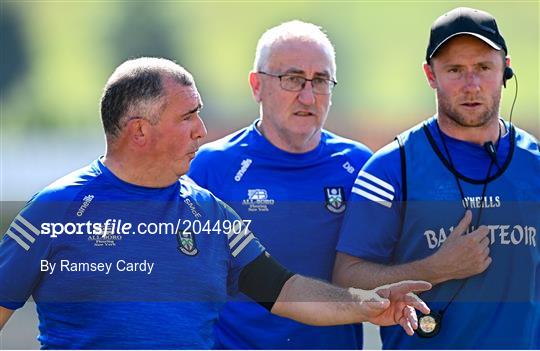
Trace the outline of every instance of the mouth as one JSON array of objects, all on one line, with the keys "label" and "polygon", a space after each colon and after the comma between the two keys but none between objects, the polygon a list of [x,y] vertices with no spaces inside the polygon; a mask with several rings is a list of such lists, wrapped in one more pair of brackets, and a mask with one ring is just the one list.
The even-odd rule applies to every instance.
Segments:
[{"label": "mouth", "polygon": [[298,111],[292,114],[295,116],[302,117],[311,117],[315,116],[315,114],[309,111]]},{"label": "mouth", "polygon": [[463,106],[467,108],[476,108],[482,105],[482,103],[478,102],[464,102],[466,103],[462,103],[461,106]]}]

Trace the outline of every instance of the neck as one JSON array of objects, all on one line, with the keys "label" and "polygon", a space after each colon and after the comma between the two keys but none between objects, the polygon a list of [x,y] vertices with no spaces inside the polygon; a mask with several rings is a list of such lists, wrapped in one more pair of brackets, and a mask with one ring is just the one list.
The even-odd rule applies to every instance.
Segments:
[{"label": "neck", "polygon": [[442,132],[452,138],[473,143],[481,146],[485,143],[489,141],[496,143],[499,137],[499,130],[501,129],[502,134],[506,133],[504,124],[500,123],[498,118],[493,118],[487,123],[481,126],[475,127],[465,127],[458,124],[450,118],[439,114],[437,117],[437,122]]},{"label": "neck", "polygon": [[134,185],[155,188],[163,188],[171,185],[178,179],[175,177],[167,177],[156,169],[154,164],[142,161],[141,158],[135,158],[123,155],[121,158],[117,153],[111,152],[107,152],[104,157],[103,164],[118,178],[126,182]]},{"label": "neck", "polygon": [[314,150],[319,144],[321,137],[321,130],[318,130],[308,135],[304,134],[292,134],[285,131],[276,131],[264,123],[264,118],[257,123],[256,127],[260,132],[271,144],[284,151],[291,153],[305,153]]}]

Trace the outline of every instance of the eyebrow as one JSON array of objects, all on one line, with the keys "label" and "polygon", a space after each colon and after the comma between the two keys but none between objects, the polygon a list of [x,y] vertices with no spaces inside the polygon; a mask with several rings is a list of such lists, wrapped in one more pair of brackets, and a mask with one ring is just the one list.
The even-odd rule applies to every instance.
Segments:
[{"label": "eyebrow", "polygon": [[[474,66],[479,66],[484,65],[491,66],[495,64],[493,61],[484,61],[476,63],[475,62]],[[442,65],[443,68],[456,67],[462,67],[467,65],[459,64],[448,63]]]},{"label": "eyebrow", "polygon": [[202,103],[199,103],[196,108],[193,109],[181,115],[181,117],[183,117],[194,113],[202,109],[203,105]]},{"label": "eyebrow", "polygon": [[493,65],[496,63],[492,61],[483,61],[475,64],[476,65]]},{"label": "eyebrow", "polygon": [[[285,74],[294,74],[305,75],[305,71],[302,70],[297,68],[290,68],[283,73]],[[323,71],[325,72],[316,72],[314,75],[314,77],[319,77],[330,78],[330,75],[328,71]]]}]

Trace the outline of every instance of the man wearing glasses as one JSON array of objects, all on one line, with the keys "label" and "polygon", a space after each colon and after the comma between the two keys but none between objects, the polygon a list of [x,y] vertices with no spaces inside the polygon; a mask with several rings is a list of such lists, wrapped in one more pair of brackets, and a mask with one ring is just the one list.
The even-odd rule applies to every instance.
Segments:
[{"label": "man wearing glasses", "polygon": [[[404,282],[370,291],[339,288],[295,274],[278,264],[260,244],[246,222],[220,200],[184,177],[206,129],[199,113],[203,104],[191,74],[182,67],[167,59],[145,57],[126,61],[115,70],[105,86],[101,102],[101,114],[106,140],[106,153],[90,164],[59,179],[35,195],[14,219],[0,242],[0,332],[14,311],[22,307],[30,297],[34,299],[39,316],[40,341],[42,349],[213,349],[213,325],[229,293],[243,292],[273,313],[316,325],[333,325],[363,321],[384,325],[399,323],[412,335],[417,323],[414,307],[428,314],[428,307],[409,292],[427,290],[432,286],[425,282]],[[295,301],[312,301],[299,304]]]},{"label": "man wearing glasses", "polygon": [[[335,51],[330,41],[317,25],[293,20],[270,29],[262,35],[257,46],[253,70],[248,77],[255,100],[260,104],[260,117],[248,127],[202,147],[193,162],[189,175],[197,182],[231,205],[243,218],[252,220],[253,230],[275,258],[291,269],[308,276],[329,280],[335,256],[335,248],[343,215],[356,174],[371,154],[370,150],[360,143],[345,139],[322,129],[327,117],[336,80]],[[352,349],[362,347],[361,324],[332,327],[312,327],[272,315],[244,295],[226,305],[215,328],[218,348],[248,349],[332,349]]]}]

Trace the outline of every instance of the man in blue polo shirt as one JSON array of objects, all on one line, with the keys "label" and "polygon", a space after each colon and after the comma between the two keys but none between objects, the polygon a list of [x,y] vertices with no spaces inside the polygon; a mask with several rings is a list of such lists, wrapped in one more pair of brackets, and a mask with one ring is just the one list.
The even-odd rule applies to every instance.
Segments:
[{"label": "man in blue polo shirt", "polygon": [[292,273],[277,263],[263,248],[253,234],[249,221],[242,221],[233,210],[211,194],[184,177],[206,131],[199,114],[202,102],[192,77],[186,70],[168,59],[142,58],[128,61],[119,66],[108,80],[101,101],[101,115],[107,142],[106,154],[89,165],[58,180],[37,194],[14,219],[0,244],[0,329],[15,309],[21,308],[31,295],[36,302],[39,318],[40,341],[43,348],[72,349],[200,349],[213,347],[213,325],[228,295],[242,291],[273,313],[316,325],[336,325],[370,320],[381,325],[400,323],[411,335],[417,324],[413,307],[429,311],[410,291],[428,289],[430,285],[424,282],[407,282],[376,290],[342,289]]},{"label": "man in blue polo shirt", "polygon": [[540,248],[537,235],[540,225],[540,154],[538,140],[499,117],[499,106],[502,88],[513,75],[506,45],[493,16],[485,12],[468,8],[457,8],[438,18],[432,26],[424,70],[429,84],[436,92],[438,109],[435,116],[398,136],[397,140],[377,152],[359,173],[353,189],[353,202],[345,218],[338,247],[334,281],[342,285],[366,288],[399,280],[404,276],[414,279],[424,279],[438,285],[431,291],[422,295],[432,310],[430,314],[420,317],[418,335],[410,339],[394,327],[381,328],[383,347],[391,349],[536,349],[540,347]]},{"label": "man in blue polo shirt", "polygon": [[[245,219],[250,219],[259,239],[281,263],[300,273],[330,281],[335,255],[335,248],[342,219],[356,174],[372,152],[362,144],[338,136],[323,129],[331,103],[332,91],[336,83],[336,68],[334,48],[320,28],[310,23],[291,21],[270,29],[263,34],[258,42],[253,70],[248,76],[255,100],[260,104],[260,117],[248,127],[202,147],[190,169],[189,176],[203,187],[207,188],[230,205]],[[276,316],[244,296],[239,296],[236,301],[226,304],[216,326],[217,347],[232,349],[356,349],[362,347],[362,325],[350,325],[327,327],[314,327]]]}]

